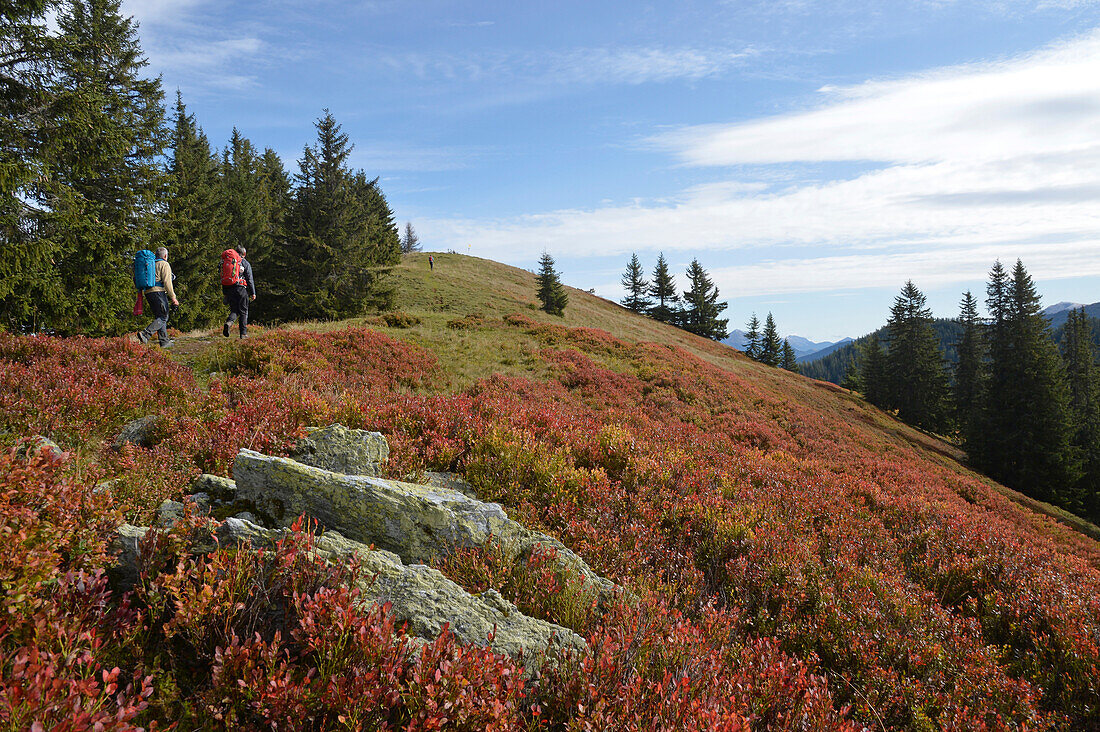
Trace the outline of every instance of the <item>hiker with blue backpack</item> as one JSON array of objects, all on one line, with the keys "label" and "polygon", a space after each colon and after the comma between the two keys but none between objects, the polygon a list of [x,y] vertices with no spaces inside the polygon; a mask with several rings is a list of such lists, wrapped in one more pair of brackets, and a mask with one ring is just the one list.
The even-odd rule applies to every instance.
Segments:
[{"label": "hiker with blue backpack", "polygon": [[224,337],[229,337],[232,324],[237,321],[240,339],[247,338],[247,327],[249,302],[255,300],[256,295],[251,265],[245,258],[246,248],[239,244],[224,251],[222,255],[221,278],[224,302],[230,307],[230,313],[223,326],[222,333]]},{"label": "hiker with blue backpack", "polygon": [[158,336],[161,348],[170,348],[175,342],[169,338],[167,332],[167,324],[169,317],[169,301],[178,308],[179,303],[174,291],[173,284],[174,277],[168,261],[168,249],[159,246],[154,253],[148,250],[139,251],[135,256],[134,269],[134,277],[135,285],[139,292],[139,298],[135,308],[135,314],[141,314],[141,299],[143,295],[155,318],[144,330],[136,334],[137,339],[144,344],[148,342],[155,332]]}]

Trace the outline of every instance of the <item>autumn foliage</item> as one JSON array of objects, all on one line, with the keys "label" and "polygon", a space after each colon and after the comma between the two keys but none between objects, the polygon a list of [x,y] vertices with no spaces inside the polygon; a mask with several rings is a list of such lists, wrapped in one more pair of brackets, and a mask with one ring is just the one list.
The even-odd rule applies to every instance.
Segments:
[{"label": "autumn foliage", "polygon": [[[7,548],[0,556],[0,728],[128,729],[138,727],[277,729],[857,730],[862,729],[1044,730],[1100,728],[1100,545],[1015,505],[992,486],[920,444],[872,409],[796,376],[764,369],[733,373],[677,349],[622,342],[601,331],[540,324],[517,314],[489,325],[531,340],[544,379],[494,375],[455,393],[432,353],[361,327],[330,332],[272,331],[209,355],[207,383],[163,356],[119,340],[28,338],[0,334],[0,433],[11,448],[0,456],[0,528]],[[474,592],[493,587],[531,613],[572,627],[586,637],[592,653],[560,662],[533,678],[517,663],[443,635],[429,642],[408,638],[386,609],[357,603],[352,566],[329,566],[311,555],[308,525],[267,553],[211,545],[200,555],[184,551],[195,536],[210,536],[210,520],[195,517],[145,537],[142,582],[126,597],[108,590],[106,540],[122,518],[145,525],[160,499],[179,496],[199,471],[226,474],[239,447],[281,452],[310,425],[333,422],[386,433],[395,477],[422,470],[454,470],[519,520],[549,532],[634,594],[609,608],[594,609],[538,556],[517,570],[486,550],[440,557],[440,567]],[[164,414],[157,447],[113,450],[106,446],[128,418]],[[16,441],[35,433],[53,437],[70,453],[59,460]]]}]

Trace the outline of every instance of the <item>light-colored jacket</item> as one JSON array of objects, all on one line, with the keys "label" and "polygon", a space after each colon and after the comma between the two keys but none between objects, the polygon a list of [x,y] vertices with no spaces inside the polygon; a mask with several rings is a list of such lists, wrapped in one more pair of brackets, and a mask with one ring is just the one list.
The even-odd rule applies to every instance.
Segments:
[{"label": "light-colored jacket", "polygon": [[175,300],[176,298],[173,287],[172,278],[172,270],[167,260],[157,259],[155,265],[155,277],[157,285],[153,287],[147,288],[142,292],[146,293],[159,292],[165,292],[170,300]]}]

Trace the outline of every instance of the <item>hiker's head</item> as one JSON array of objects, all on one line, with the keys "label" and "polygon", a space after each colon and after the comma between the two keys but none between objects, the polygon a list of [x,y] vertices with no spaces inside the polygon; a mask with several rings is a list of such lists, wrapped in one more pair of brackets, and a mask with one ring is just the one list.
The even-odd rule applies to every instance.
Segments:
[{"label": "hiker's head", "polygon": [[156,259],[161,260],[168,261],[168,252],[167,248],[163,247],[158,247],[155,252]]},{"label": "hiker's head", "polygon": [[242,257],[246,257],[246,249],[244,245],[240,244],[235,246],[235,251]]}]

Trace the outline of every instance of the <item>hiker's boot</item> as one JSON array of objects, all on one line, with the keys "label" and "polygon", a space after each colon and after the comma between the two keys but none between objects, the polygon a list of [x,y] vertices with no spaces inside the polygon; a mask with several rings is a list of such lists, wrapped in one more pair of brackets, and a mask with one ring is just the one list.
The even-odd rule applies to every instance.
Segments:
[{"label": "hiker's boot", "polygon": [[147,344],[149,340],[149,335],[144,332],[145,331],[140,331],[135,334],[137,339],[139,343],[143,344]]},{"label": "hiker's boot", "polygon": [[230,332],[230,323],[226,322],[223,326],[222,333],[223,337],[229,338]]},{"label": "hiker's boot", "polygon": [[171,348],[174,344],[174,340],[168,339],[160,342],[160,348]]}]

